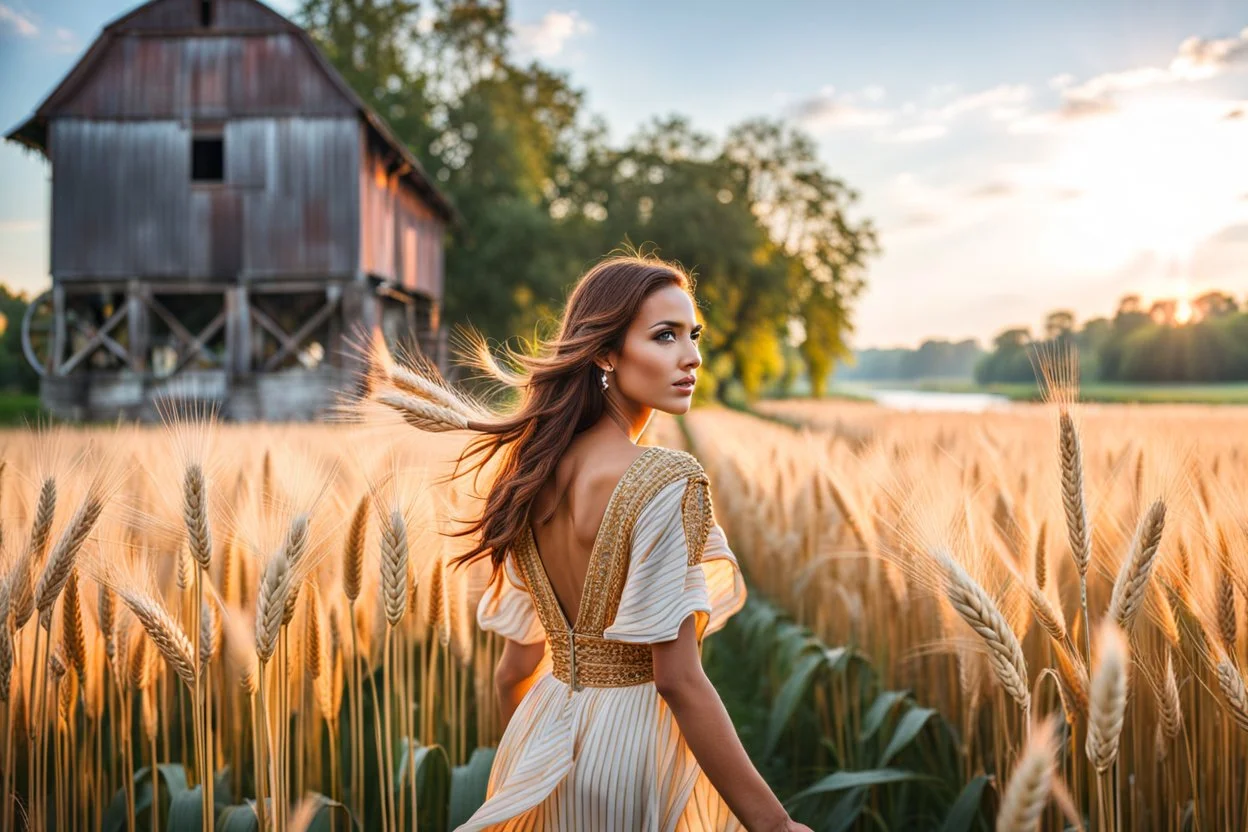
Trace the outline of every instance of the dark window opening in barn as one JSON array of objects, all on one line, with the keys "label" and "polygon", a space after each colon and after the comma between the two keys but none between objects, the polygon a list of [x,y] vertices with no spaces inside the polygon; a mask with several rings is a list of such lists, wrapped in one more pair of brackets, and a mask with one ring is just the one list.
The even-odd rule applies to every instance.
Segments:
[{"label": "dark window opening in barn", "polygon": [[222,136],[197,136],[193,138],[192,153],[192,180],[198,182],[224,182],[224,140]]},{"label": "dark window opening in barn", "polygon": [[212,0],[200,0],[200,24],[204,27],[208,27],[212,25],[213,13],[213,5]]}]

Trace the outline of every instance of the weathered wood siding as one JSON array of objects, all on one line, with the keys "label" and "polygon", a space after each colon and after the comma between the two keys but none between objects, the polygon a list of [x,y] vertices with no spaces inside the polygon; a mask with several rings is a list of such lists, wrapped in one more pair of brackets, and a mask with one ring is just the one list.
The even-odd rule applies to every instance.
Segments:
[{"label": "weathered wood siding", "polygon": [[360,234],[360,269],[364,273],[395,282],[409,292],[420,292],[438,300],[443,296],[443,244],[444,224],[417,195],[407,182],[387,171],[381,148],[365,139],[359,168]]},{"label": "weathered wood siding", "polygon": [[327,277],[355,277],[359,254],[359,210],[355,191],[359,132],[356,118],[332,119],[285,118],[230,121],[226,129],[227,177],[242,195],[243,219],[242,275],[246,278]]},{"label": "weathered wood siding", "polygon": [[54,173],[52,201],[52,273],[57,279],[172,278],[268,279],[354,277],[358,260],[359,213],[355,198],[359,131],[355,117],[250,119],[228,121],[224,128],[225,182],[191,183],[190,170],[192,130],[182,122],[54,119],[50,146]]},{"label": "weathered wood siding", "polygon": [[189,135],[180,123],[167,121],[110,122],[55,119],[50,126],[50,154],[53,168],[51,270],[55,279],[106,278],[183,275],[188,274],[191,225]]}]

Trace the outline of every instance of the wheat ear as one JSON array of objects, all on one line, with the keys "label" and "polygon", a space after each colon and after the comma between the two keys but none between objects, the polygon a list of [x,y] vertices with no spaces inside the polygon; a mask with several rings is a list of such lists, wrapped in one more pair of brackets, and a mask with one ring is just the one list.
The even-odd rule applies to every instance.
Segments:
[{"label": "wheat ear", "polygon": [[[292,519],[284,545],[284,558],[293,573],[301,574],[300,563],[308,548],[309,532],[309,516],[301,513]],[[293,618],[301,585],[296,576],[292,575],[282,612],[281,626],[287,626]]]},{"label": "wheat ear", "polygon": [[35,591],[35,603],[39,613],[40,625],[49,631],[51,626],[52,608],[69,577],[78,554],[103,510],[103,498],[98,492],[92,491],[86,496],[53,548]]},{"label": "wheat ear", "polygon": [[360,499],[351,522],[344,552],[343,569],[343,583],[346,596],[353,603],[360,596],[364,554],[370,504],[370,497],[366,492]]},{"label": "wheat ear", "polygon": [[1229,658],[1223,658],[1215,665],[1215,672],[1219,687],[1223,694],[1227,711],[1235,723],[1243,730],[1248,731],[1248,692],[1242,674]]},{"label": "wheat ear", "polygon": [[57,492],[54,479],[44,479],[40,492],[30,540],[11,580],[10,594],[10,607],[15,629],[21,629],[35,610],[33,575],[41,564],[47,548],[57,500]]},{"label": "wheat ear", "polygon": [[183,516],[188,535],[188,546],[191,556],[201,569],[207,570],[211,564],[212,544],[208,520],[207,493],[207,485],[202,467],[198,464],[190,464],[186,470],[184,480]]},{"label": "wheat ear", "polygon": [[192,643],[163,606],[154,598],[144,591],[127,587],[118,587],[117,594],[134,614],[155,646],[182,681],[191,689],[195,684],[195,659]]},{"label": "wheat ear", "polygon": [[1107,614],[1127,633],[1131,632],[1138,613],[1144,602],[1164,529],[1166,509],[1164,502],[1158,498],[1141,518],[1136,530],[1129,555],[1123,562],[1114,584]]},{"label": "wheat ear", "polygon": [[261,662],[267,663],[272,657],[276,649],[286,597],[289,591],[290,581],[290,570],[286,559],[281,553],[271,558],[264,571],[257,596],[257,609],[255,625],[256,652]]},{"label": "wheat ear", "polygon": [[1084,497],[1082,458],[1079,436],[1069,412],[1063,411],[1059,418],[1060,435],[1059,448],[1061,475],[1061,491],[1069,541],[1076,566],[1081,577],[1086,578],[1091,558],[1088,511]]},{"label": "wheat ear", "polygon": [[469,419],[465,415],[446,407],[412,395],[398,392],[384,392],[377,395],[377,401],[399,413],[407,423],[419,429],[430,432],[443,432],[469,429]]},{"label": "wheat ear", "polygon": [[1178,735],[1182,728],[1183,720],[1182,708],[1176,674],[1174,669],[1171,651],[1166,650],[1166,659],[1161,686],[1158,692],[1158,708],[1160,719],[1160,726],[1165,737],[1171,739]]},{"label": "wheat ear", "polygon": [[1053,784],[1056,768],[1057,746],[1054,721],[1050,717],[1032,730],[1014,771],[1002,796],[996,827],[997,832],[1033,832],[1038,829],[1043,812],[1048,802]]},{"label": "wheat ear", "polygon": [[407,569],[409,557],[406,524],[401,512],[395,509],[390,512],[387,522],[383,523],[381,538],[381,580],[384,610],[387,621],[392,627],[400,624],[407,605]]},{"label": "wheat ear", "polygon": [[946,553],[941,552],[936,554],[946,572],[946,595],[955,610],[972,629],[983,639],[988,649],[989,664],[1007,692],[1026,713],[1030,712],[1031,701],[1024,656],[1016,635],[997,606],[979,584]]},{"label": "wheat ear", "polygon": [[1129,683],[1129,650],[1126,639],[1117,624],[1111,620],[1105,620],[1099,629],[1097,637],[1098,661],[1091,680],[1090,712],[1086,748],[1088,758],[1098,772],[1105,773],[1117,757],[1125,713]]},{"label": "wheat ear", "polygon": [[85,682],[86,676],[86,640],[81,608],[80,593],[77,570],[73,570],[70,575],[64,591],[65,599],[62,609],[62,621],[63,639],[67,656],[79,679]]}]

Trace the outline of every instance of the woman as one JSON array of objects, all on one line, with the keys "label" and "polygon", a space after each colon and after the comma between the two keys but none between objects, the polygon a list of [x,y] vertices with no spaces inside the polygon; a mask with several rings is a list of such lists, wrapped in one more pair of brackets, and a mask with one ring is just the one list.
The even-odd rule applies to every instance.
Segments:
[{"label": "woman", "polygon": [[579,280],[568,300],[560,332],[540,357],[511,356],[526,372],[516,375],[500,368],[478,338],[473,362],[501,381],[524,390],[516,412],[498,415],[427,377],[408,373],[385,360],[376,364],[371,397],[399,410],[417,427],[433,430],[470,429],[481,434],[463,454],[481,456],[478,468],[504,448],[508,449],[480,516],[464,534],[479,534],[480,543],[455,563],[490,557],[495,575],[476,612],[479,625],[506,638],[494,677],[505,728],[492,768],[486,801],[459,830],[701,830],[705,829],[808,830],[790,818],[749,760],[700,661],[701,640],[743,606],[746,593],[736,561],[713,514],[707,476],[695,458],[684,451],[636,445],[655,411],[688,412],[701,357],[691,281],[681,269],[656,259],[615,257],[599,263]]}]

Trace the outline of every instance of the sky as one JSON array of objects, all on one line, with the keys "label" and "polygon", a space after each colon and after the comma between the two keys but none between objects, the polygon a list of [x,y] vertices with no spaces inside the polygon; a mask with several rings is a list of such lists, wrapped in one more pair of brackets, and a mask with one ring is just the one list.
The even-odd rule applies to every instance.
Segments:
[{"label": "sky", "polygon": [[[882,250],[866,274],[868,286],[854,310],[854,347],[914,347],[927,338],[977,339],[985,345],[1006,327],[1024,326],[1038,333],[1048,311],[1071,310],[1078,321],[1113,314],[1122,295],[1183,299],[1216,288],[1248,301],[1248,3],[1243,0],[1051,0],[1047,2],[887,0],[849,2],[511,0],[515,50],[565,71],[620,142],[656,116],[678,113],[717,137],[739,122],[758,116],[784,119],[813,136],[827,169],[861,194],[850,215],[874,221]],[[125,0],[0,0],[0,128],[6,132],[24,120],[74,65],[105,24],[136,5]],[[0,281],[35,292],[48,285],[49,166],[43,159],[12,143],[0,143]],[[290,14],[298,0],[270,0],[276,10]]]}]

